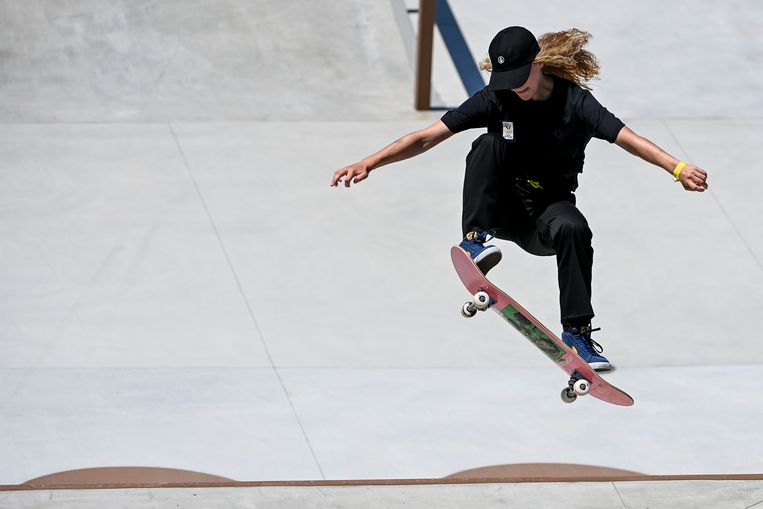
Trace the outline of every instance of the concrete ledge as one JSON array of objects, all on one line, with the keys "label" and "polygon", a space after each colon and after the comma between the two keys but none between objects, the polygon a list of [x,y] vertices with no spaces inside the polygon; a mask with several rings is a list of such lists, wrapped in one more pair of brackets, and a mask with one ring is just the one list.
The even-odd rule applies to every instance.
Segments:
[{"label": "concrete ledge", "polygon": [[549,479],[533,479],[530,483],[515,478],[506,483],[500,480],[442,479],[242,483],[229,483],[225,486],[201,485],[188,486],[96,487],[88,489],[43,489],[25,485],[1,487],[0,506],[18,509],[45,507],[88,509],[93,508],[135,508],[164,507],[170,504],[186,508],[234,508],[269,507],[311,509],[320,508],[379,507],[391,508],[400,507],[466,507],[495,508],[508,506],[546,508],[566,507],[607,508],[620,507],[681,508],[752,507],[763,502],[763,475],[723,476],[642,476],[635,479],[554,481]]},{"label": "concrete ledge", "polygon": [[708,474],[704,475],[630,475],[610,476],[600,475],[574,476],[537,476],[481,478],[452,477],[442,478],[396,479],[319,480],[275,481],[215,481],[185,482],[105,483],[85,485],[81,484],[37,484],[33,482],[14,485],[0,485],[0,491],[63,490],[141,489],[166,488],[241,488],[286,487],[396,486],[439,485],[504,484],[548,483],[593,483],[616,482],[731,481],[763,481],[763,474]]}]

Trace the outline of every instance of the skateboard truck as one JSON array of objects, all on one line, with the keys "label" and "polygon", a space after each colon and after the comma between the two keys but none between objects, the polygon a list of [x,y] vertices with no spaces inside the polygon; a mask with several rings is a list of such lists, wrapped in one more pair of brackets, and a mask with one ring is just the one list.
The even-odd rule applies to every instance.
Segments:
[{"label": "skateboard truck", "polygon": [[484,311],[488,309],[495,303],[483,288],[480,288],[478,292],[473,295],[472,300],[464,303],[461,309],[462,316],[469,318],[474,317],[478,311]]},{"label": "skateboard truck", "polygon": [[579,370],[574,370],[571,374],[570,378],[568,382],[568,386],[563,389],[561,393],[561,398],[563,402],[568,403],[574,402],[578,396],[583,396],[589,393],[591,386],[590,382],[580,374]]}]

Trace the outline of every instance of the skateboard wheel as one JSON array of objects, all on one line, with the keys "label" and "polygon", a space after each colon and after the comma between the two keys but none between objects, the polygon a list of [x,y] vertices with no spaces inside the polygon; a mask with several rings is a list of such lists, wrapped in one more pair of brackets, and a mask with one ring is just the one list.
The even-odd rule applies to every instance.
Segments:
[{"label": "skateboard wheel", "polygon": [[591,387],[589,382],[584,379],[580,379],[575,382],[573,386],[573,390],[576,395],[583,396],[589,393]]},{"label": "skateboard wheel", "polygon": [[563,402],[569,404],[569,403],[573,403],[577,398],[577,394],[573,391],[568,388],[564,388],[561,393],[561,398]]},{"label": "skateboard wheel", "polygon": [[472,302],[467,302],[462,306],[461,311],[462,316],[466,318],[470,318],[475,316],[477,312],[476,308]]},{"label": "skateboard wheel", "polygon": [[486,309],[489,307],[491,299],[487,293],[483,291],[480,291],[473,295],[473,303],[476,308],[482,310]]}]

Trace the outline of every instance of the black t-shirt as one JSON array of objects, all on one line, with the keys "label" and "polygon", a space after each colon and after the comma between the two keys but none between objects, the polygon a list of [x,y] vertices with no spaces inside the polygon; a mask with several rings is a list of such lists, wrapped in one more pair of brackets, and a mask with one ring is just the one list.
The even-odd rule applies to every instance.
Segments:
[{"label": "black t-shirt", "polygon": [[510,169],[514,174],[536,179],[542,182],[558,182],[573,190],[577,187],[577,173],[582,172],[585,147],[592,137],[614,142],[624,123],[602,106],[590,92],[571,82],[549,74],[554,81],[551,97],[543,101],[524,101],[510,90],[494,92],[484,88],[455,109],[448,111],[441,119],[452,133],[456,133],[473,128],[487,128],[488,132],[502,135],[510,147]]}]

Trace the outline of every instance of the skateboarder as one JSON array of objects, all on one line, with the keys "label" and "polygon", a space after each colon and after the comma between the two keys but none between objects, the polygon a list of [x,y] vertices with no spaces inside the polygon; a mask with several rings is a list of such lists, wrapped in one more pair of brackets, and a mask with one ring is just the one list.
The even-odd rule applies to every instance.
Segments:
[{"label": "skateboarder", "polygon": [[600,345],[591,339],[591,323],[594,313],[591,303],[591,283],[593,256],[592,233],[584,216],[577,207],[574,192],[578,185],[577,174],[582,171],[585,147],[592,137],[606,140],[667,171],[688,191],[702,192],[707,189],[707,174],[703,169],[681,161],[626,127],[623,122],[597,102],[585,83],[599,74],[597,58],[584,48],[591,35],[577,29],[542,35],[539,40],[524,27],[507,27],[494,37],[482,67],[491,73],[488,85],[430,126],[405,136],[360,161],[335,171],[331,183],[332,187],[362,182],[376,168],[421,154],[458,132],[473,128],[488,129],[473,142],[467,159],[463,192],[462,239],[461,245],[485,274],[501,260],[498,246],[486,244],[492,237],[512,241],[533,255],[556,255],[557,260],[563,340],[596,370],[612,369]]}]

